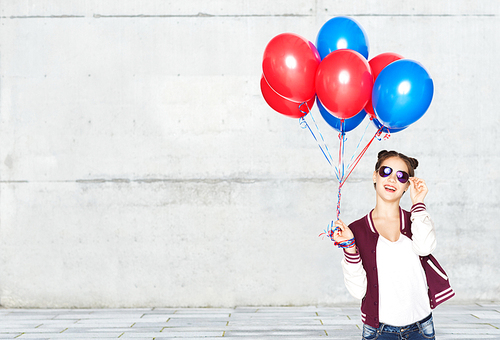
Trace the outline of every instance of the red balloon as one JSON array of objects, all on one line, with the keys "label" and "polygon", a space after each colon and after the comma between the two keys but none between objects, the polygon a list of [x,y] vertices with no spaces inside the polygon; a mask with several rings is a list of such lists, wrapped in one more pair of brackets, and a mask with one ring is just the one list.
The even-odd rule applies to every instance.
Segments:
[{"label": "red balloon", "polygon": [[314,80],[317,68],[321,60],[318,52],[314,45],[304,38],[298,35],[290,33],[283,33],[273,38],[266,47],[263,58],[263,73],[268,83],[277,93],[290,100],[300,102],[307,101],[315,95]]},{"label": "red balloon", "polygon": [[272,89],[267,82],[264,76],[262,76],[260,85],[262,94],[268,105],[276,111],[284,115],[288,116],[292,118],[299,118],[303,116],[308,113],[308,108],[310,109],[314,106],[315,97],[313,96],[310,100],[305,103],[308,103],[301,106],[301,102],[294,102],[287,99],[281,96]]},{"label": "red balloon", "polygon": [[363,56],[355,51],[347,49],[341,49],[332,52],[323,59],[317,71],[315,84],[318,98],[326,109],[334,116],[340,119],[347,119],[353,117],[363,109],[371,96],[372,88],[374,83],[369,64]]},{"label": "red balloon", "polygon": [[[380,72],[387,66],[391,63],[397,60],[404,59],[401,55],[394,53],[389,52],[383,53],[378,55],[370,60],[369,64],[371,68],[373,77],[374,77],[374,83],[377,78]],[[370,95],[369,100],[364,109],[372,118],[376,118],[372,103],[372,99]]]}]

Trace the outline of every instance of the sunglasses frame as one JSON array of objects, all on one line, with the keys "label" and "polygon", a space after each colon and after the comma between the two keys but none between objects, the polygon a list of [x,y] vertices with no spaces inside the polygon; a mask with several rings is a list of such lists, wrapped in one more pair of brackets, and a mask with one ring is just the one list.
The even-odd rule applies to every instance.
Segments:
[{"label": "sunglasses frame", "polygon": [[[397,171],[396,172],[396,177],[400,183],[405,184],[409,181],[409,177],[410,177],[408,173],[404,171],[399,170]],[[378,170],[378,174],[382,177],[384,178],[390,176],[393,172],[394,171],[391,167],[387,166],[381,166]],[[385,169],[390,169],[390,171],[389,173],[385,173]],[[404,182],[402,181],[403,179],[404,181]],[[400,176],[401,174],[401,178]]]}]

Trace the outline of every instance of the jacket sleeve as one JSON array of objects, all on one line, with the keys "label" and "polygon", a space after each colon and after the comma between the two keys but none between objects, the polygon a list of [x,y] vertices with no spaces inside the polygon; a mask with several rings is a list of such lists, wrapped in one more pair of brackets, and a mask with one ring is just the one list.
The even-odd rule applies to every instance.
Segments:
[{"label": "jacket sleeve", "polygon": [[413,251],[420,256],[426,256],[432,253],[436,247],[436,238],[434,224],[430,216],[426,210],[425,204],[421,203],[414,204],[411,209],[411,219],[412,223],[411,226],[413,246]]},{"label": "jacket sleeve", "polygon": [[366,273],[363,267],[361,258],[359,252],[353,254],[347,253],[344,249],[344,257],[342,261],[342,267],[344,276],[344,280],[346,287],[352,296],[358,299],[362,299],[365,295],[367,290],[367,282]]}]

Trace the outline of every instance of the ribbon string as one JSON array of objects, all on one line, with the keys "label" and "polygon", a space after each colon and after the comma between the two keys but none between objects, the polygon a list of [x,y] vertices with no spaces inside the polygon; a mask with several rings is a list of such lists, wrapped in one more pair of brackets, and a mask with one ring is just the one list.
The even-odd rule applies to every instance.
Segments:
[{"label": "ribbon string", "polygon": [[[321,132],[307,103],[308,102],[304,102],[299,105],[299,111],[305,114],[303,117],[299,118],[299,124],[302,129],[308,129],[313,137],[317,143],[319,148],[330,165],[330,166],[334,166],[333,163],[333,159],[327,145]],[[310,117],[314,124],[317,132],[321,141],[319,141],[315,134],[306,120],[305,117]],[[339,175],[336,167],[334,168],[337,179],[339,179]],[[302,110],[303,105],[306,107],[307,111]]]},{"label": "ribbon string", "polygon": [[[305,114],[299,120],[299,124],[302,129],[308,129],[316,142],[322,153],[328,162],[334,169],[335,174],[339,184],[338,188],[336,212],[337,220],[340,220],[341,206],[342,188],[368,149],[375,139],[380,141],[388,139],[390,136],[389,130],[383,137],[380,137],[383,131],[383,127],[379,128],[365,146],[359,151],[361,145],[367,132],[370,121],[366,126],[362,135],[347,165],[345,159],[345,146],[347,141],[345,127],[346,123],[344,118],[340,120],[340,131],[338,135],[339,141],[338,164],[334,165],[333,158],[316,121],[306,101],[299,104],[299,111]],[[333,236],[338,228],[333,229],[333,220],[328,227],[320,236],[327,236],[331,238],[337,246],[344,248],[350,247],[354,245],[354,239],[348,240],[344,242],[335,242]],[[306,120],[307,117],[310,117],[315,126],[315,132]]]},{"label": "ribbon string", "polygon": [[[333,168],[338,182],[338,188],[336,212],[337,221],[340,219],[342,190],[343,186],[352,173],[375,139],[380,141],[388,139],[391,136],[389,131],[382,137],[380,137],[383,131],[383,127],[379,128],[365,146],[359,151],[368,129],[370,121],[366,126],[362,135],[347,165],[345,159],[345,146],[347,141],[345,127],[345,119],[341,119],[340,124],[340,131],[338,135],[339,141],[338,164],[334,165],[333,158],[330,152],[323,136],[315,120],[307,103],[304,102],[299,105],[299,110],[305,115],[299,119],[299,123],[302,129],[308,129],[315,140],[324,156],[328,162]],[[328,227],[320,236],[329,236],[336,246],[343,248],[348,248],[353,246],[355,241],[353,239],[342,242],[336,242],[333,237],[338,228],[333,229],[333,220]],[[314,124],[317,136],[305,118],[309,116]],[[302,109],[305,106],[306,111]]]},{"label": "ribbon string", "polygon": [[319,235],[321,237],[327,236],[328,237],[334,242],[334,245],[340,248],[350,248],[354,246],[355,244],[355,238],[352,238],[348,240],[340,242],[335,241],[334,238],[335,232],[340,229],[339,227],[333,228],[333,224],[334,222],[332,221],[324,232]]},{"label": "ribbon string", "polygon": [[339,179],[338,197],[337,206],[337,219],[340,219],[340,215],[341,191],[343,186],[358,164],[361,159],[364,155],[376,137],[377,138],[382,132],[382,127],[378,129],[374,135],[364,148],[356,155],[363,140],[366,132],[366,128],[351,158],[350,164],[346,168],[344,159],[345,153],[345,143],[346,141],[344,129],[344,119],[341,122],[341,131],[339,134],[339,164],[338,166],[341,171],[341,175]]}]

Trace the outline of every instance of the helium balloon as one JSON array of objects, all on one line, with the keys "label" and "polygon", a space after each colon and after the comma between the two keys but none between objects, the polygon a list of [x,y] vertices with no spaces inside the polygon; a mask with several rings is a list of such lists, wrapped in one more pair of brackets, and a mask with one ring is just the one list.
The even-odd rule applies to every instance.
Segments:
[{"label": "helium balloon", "polygon": [[294,102],[287,99],[281,96],[273,90],[265,80],[264,76],[262,75],[260,85],[262,94],[268,105],[276,111],[286,116],[293,118],[299,118],[303,116],[308,113],[308,107],[310,110],[313,106],[315,97],[314,96],[305,104],[301,106],[301,102]]},{"label": "helium balloon", "polygon": [[373,82],[373,77],[371,73],[369,64],[363,56],[357,52],[345,49],[333,51],[321,62],[316,75],[316,92],[319,99],[327,111],[339,119],[347,119],[353,117],[363,109],[366,105],[372,92]]},{"label": "helium balloon", "polygon": [[[374,80],[375,81],[382,70],[388,65],[393,62],[404,58],[400,55],[395,53],[388,52],[384,53],[378,55],[370,60],[369,62]],[[371,116],[369,117],[376,118],[375,113],[373,108],[371,96],[370,96],[369,100],[365,107],[365,111]]]},{"label": "helium balloon", "polygon": [[[317,97],[316,101],[320,112],[325,121],[333,128],[341,133],[341,122],[342,120],[330,114],[324,107],[321,103]],[[348,132],[356,128],[364,119],[367,113],[363,110],[351,118],[344,120],[344,124],[343,128],[342,128],[344,132]]]},{"label": "helium balloon", "polygon": [[368,41],[366,33],[360,25],[353,19],[346,17],[335,17],[326,22],[319,31],[316,41],[316,45],[319,53],[322,60],[330,53],[336,50],[343,49],[349,49],[357,51],[367,59],[368,57]]},{"label": "helium balloon", "polygon": [[428,73],[422,65],[416,61],[405,59],[394,61],[381,71],[374,85],[372,96],[373,105],[377,118],[382,124],[390,129],[400,129],[406,127],[415,122],[422,117],[429,107],[432,100],[434,89],[433,82]]},{"label": "helium balloon", "polygon": [[304,38],[298,35],[290,33],[283,33],[273,38],[268,44],[265,49],[262,63],[264,76],[267,82],[275,92],[288,99],[297,102],[307,101],[314,97],[315,93],[314,82],[316,71],[320,61],[319,55],[314,45]]},{"label": "helium balloon", "polygon": [[373,120],[372,121],[378,131],[378,129],[382,128],[382,132],[387,133],[395,133],[403,130],[407,128],[406,127],[402,128],[388,128],[383,125],[377,118],[373,118]]}]

